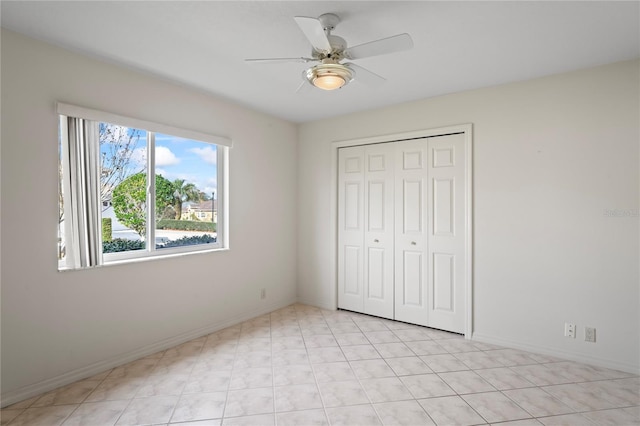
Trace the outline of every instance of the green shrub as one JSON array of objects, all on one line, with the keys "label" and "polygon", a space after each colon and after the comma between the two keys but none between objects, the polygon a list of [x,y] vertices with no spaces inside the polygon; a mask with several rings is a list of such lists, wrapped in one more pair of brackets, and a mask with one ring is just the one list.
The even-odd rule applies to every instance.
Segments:
[{"label": "green shrub", "polygon": [[215,243],[217,239],[209,234],[204,234],[206,235],[199,236],[185,237],[165,243],[164,245],[156,245],[156,248],[165,248],[185,246],[191,245],[204,244]]},{"label": "green shrub", "polygon": [[184,220],[178,220],[162,219],[156,223],[156,229],[182,230],[189,231],[216,232],[216,224],[211,222],[192,221]]},{"label": "green shrub", "polygon": [[[140,240],[130,240],[117,238],[110,241],[103,241],[103,253],[111,253],[136,250],[140,250],[145,248],[145,242]],[[169,241],[163,244],[156,244],[156,249],[176,247],[194,245],[215,243],[218,239],[208,234],[200,236],[185,237],[175,240]]]},{"label": "green shrub", "polygon": [[138,240],[130,240],[117,238],[110,241],[103,241],[103,253],[107,253],[127,251],[134,250],[140,250],[145,248],[145,242]]},{"label": "green shrub", "polygon": [[[146,220],[147,208],[146,204],[147,182],[147,176],[145,172],[142,172],[129,176],[115,187],[112,194],[112,204],[116,218],[121,223],[134,231],[144,238],[146,231]],[[156,197],[156,201],[155,206],[158,217],[165,211],[165,207],[173,202],[173,184],[169,181],[160,175],[155,175]]]},{"label": "green shrub", "polygon": [[110,218],[102,218],[102,241],[105,242],[110,242],[112,239],[112,219]]}]

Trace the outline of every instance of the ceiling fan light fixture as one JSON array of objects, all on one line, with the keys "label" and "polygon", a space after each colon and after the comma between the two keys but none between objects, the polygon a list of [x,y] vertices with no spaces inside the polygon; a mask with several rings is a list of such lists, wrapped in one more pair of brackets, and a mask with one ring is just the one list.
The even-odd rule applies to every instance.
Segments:
[{"label": "ceiling fan light fixture", "polygon": [[328,73],[316,77],[313,81],[314,86],[324,90],[333,90],[338,89],[345,85],[346,81],[341,76]]},{"label": "ceiling fan light fixture", "polygon": [[352,81],[354,77],[354,71],[343,65],[335,63],[323,63],[310,68],[305,71],[304,75],[309,83],[318,88],[328,91],[338,89]]}]

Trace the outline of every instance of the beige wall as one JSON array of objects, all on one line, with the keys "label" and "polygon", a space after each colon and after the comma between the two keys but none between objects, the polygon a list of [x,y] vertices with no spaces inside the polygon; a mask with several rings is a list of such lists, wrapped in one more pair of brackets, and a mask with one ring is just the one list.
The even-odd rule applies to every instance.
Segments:
[{"label": "beige wall", "polygon": [[[2,156],[1,160],[2,270],[2,403],[13,397],[56,385],[73,377],[64,374],[89,372],[102,365],[179,338],[295,301],[296,234],[296,129],[295,125],[132,70],[124,69],[3,31],[2,36]],[[57,101],[233,138],[234,146],[230,151],[230,250],[78,271],[57,272],[56,249],[57,181]],[[266,226],[262,209],[266,205],[277,206],[278,215],[271,215]],[[267,300],[260,301],[260,288],[267,289]]]},{"label": "beige wall", "polygon": [[[472,122],[474,131],[474,337],[484,340],[638,372],[640,367],[639,219],[636,212],[639,206],[640,76],[638,60],[528,81],[456,94],[301,125],[299,130],[298,179],[298,298],[302,301],[327,307],[336,306],[336,217],[331,142]],[[578,339],[563,338],[564,322],[574,322],[578,327]],[[583,327],[597,327],[597,344],[584,342]],[[634,217],[608,217],[605,211],[618,209],[636,213]]]}]

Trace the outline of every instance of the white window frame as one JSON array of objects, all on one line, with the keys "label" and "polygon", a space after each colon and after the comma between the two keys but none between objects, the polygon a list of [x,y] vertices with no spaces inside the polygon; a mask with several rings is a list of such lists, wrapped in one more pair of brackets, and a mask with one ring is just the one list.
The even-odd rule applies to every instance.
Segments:
[{"label": "white window frame", "polygon": [[[191,245],[178,247],[155,249],[155,183],[147,186],[147,204],[151,207],[147,208],[147,232],[146,239],[147,243],[145,249],[111,253],[102,253],[102,265],[106,265],[193,253],[224,250],[229,248],[228,204],[229,194],[228,176],[229,150],[232,146],[231,139],[224,137],[175,127],[72,105],[57,102],[56,110],[59,115],[80,118],[97,122],[105,122],[147,131],[147,179],[155,176],[155,148],[155,134],[160,133],[216,145],[217,159],[217,204],[216,243]],[[59,270],[75,270],[83,267],[70,265]],[[68,236],[72,233],[64,232]]]}]

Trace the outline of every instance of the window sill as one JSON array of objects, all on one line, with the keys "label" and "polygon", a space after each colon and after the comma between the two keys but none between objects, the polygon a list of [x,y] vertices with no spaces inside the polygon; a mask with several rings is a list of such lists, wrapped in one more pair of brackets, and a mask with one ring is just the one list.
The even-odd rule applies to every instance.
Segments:
[{"label": "window sill", "polygon": [[210,248],[206,249],[176,252],[169,253],[155,254],[151,255],[106,261],[101,265],[84,268],[75,268],[59,267],[57,272],[65,272],[89,269],[107,267],[117,265],[136,263],[166,259],[202,254],[206,254],[216,252],[225,252],[231,250],[227,247],[218,247],[216,248]]}]

